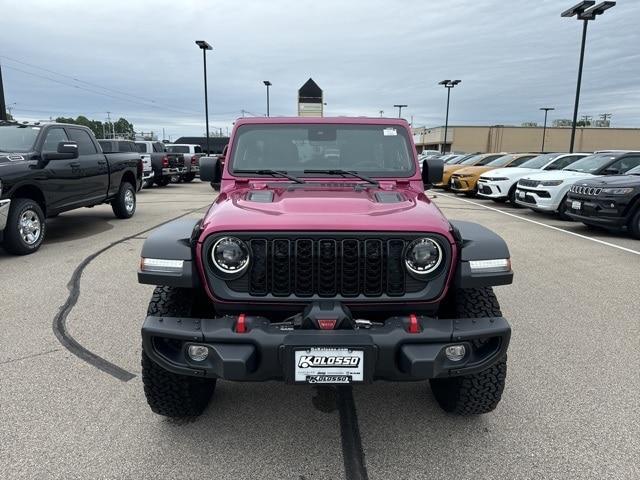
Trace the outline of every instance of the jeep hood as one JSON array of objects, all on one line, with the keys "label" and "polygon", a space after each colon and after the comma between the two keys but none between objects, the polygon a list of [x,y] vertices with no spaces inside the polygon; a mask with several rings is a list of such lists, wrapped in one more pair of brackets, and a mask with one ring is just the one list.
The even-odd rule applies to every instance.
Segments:
[{"label": "jeep hood", "polygon": [[607,187],[635,187],[640,186],[640,175],[612,175],[610,176],[597,177],[581,183],[581,186],[583,183],[590,186]]},{"label": "jeep hood", "polygon": [[490,171],[490,173],[481,177],[486,178],[508,178],[512,179],[517,178],[530,174],[534,174],[540,171],[537,169],[518,167],[514,167],[512,168],[498,168]]},{"label": "jeep hood", "polygon": [[353,184],[331,187],[310,183],[302,186],[287,184],[281,187],[250,186],[221,193],[208,211],[203,223],[204,235],[224,231],[351,231],[355,232],[370,231],[429,232],[438,233],[453,241],[449,223],[440,211],[425,194],[410,187],[398,187],[394,185],[383,185],[379,188],[354,188]]}]

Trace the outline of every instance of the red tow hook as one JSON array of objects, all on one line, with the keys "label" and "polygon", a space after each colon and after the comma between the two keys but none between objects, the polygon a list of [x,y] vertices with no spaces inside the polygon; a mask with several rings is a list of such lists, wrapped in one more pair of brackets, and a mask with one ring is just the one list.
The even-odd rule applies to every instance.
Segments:
[{"label": "red tow hook", "polygon": [[410,314],[409,317],[408,333],[420,333],[420,326],[416,315],[414,314]]},{"label": "red tow hook", "polygon": [[236,333],[247,333],[248,329],[247,330],[246,319],[246,315],[243,313],[238,316],[238,317],[235,328]]}]

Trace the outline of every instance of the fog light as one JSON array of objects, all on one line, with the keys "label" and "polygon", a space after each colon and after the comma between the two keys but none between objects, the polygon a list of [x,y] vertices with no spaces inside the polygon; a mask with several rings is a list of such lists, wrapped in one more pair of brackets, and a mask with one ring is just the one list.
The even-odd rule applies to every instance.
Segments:
[{"label": "fog light", "polygon": [[201,345],[190,345],[188,348],[188,354],[190,358],[194,361],[199,362],[204,361],[208,356],[208,347]]},{"label": "fog light", "polygon": [[455,362],[459,361],[463,359],[466,353],[466,349],[464,345],[453,345],[445,348],[445,354],[447,358],[451,361]]}]

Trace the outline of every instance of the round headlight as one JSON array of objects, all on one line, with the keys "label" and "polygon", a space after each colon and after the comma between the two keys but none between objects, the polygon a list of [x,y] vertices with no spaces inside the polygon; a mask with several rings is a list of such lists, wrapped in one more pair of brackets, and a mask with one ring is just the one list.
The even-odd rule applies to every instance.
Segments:
[{"label": "round headlight", "polygon": [[435,241],[429,238],[421,238],[413,241],[408,245],[405,255],[405,264],[408,270],[419,275],[431,273],[438,268],[442,260],[442,250],[439,244]]},{"label": "round headlight", "polygon": [[250,257],[249,249],[244,241],[234,237],[222,237],[215,242],[211,251],[211,255],[214,265],[221,271],[225,273],[230,274],[241,272],[248,266]]}]

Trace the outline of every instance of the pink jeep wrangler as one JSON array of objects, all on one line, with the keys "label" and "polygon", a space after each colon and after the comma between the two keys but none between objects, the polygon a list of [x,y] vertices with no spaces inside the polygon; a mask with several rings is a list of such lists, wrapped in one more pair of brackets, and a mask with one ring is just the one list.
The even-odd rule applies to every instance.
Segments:
[{"label": "pink jeep wrangler", "polygon": [[200,179],[220,186],[220,192],[203,219],[180,219],[155,230],[144,243],[138,276],[140,283],[156,285],[142,329],[142,363],[145,394],[152,411],[170,417],[196,416],[203,412],[214,391],[216,380],[249,381],[281,380],[294,384],[359,384],[381,379],[392,381],[429,381],[436,400],[445,411],[466,415],[487,413],[496,407],[503,393],[510,328],[503,316],[491,286],[510,284],[513,277],[507,245],[498,235],[475,223],[448,220],[425,194],[425,189],[441,180],[443,167],[440,160],[426,160],[420,170],[409,124],[402,120],[375,118],[255,118],[236,121],[223,167],[218,158],[200,158]]}]

